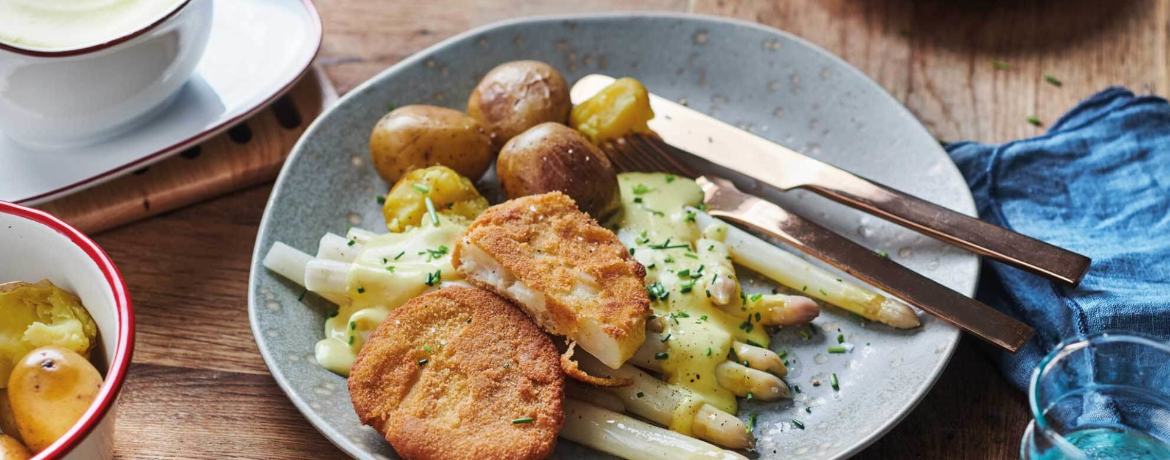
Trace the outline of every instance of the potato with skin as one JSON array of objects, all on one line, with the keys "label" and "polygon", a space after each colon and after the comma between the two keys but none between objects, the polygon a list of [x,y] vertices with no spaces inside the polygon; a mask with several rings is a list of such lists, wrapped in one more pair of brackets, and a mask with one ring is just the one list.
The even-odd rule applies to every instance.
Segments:
[{"label": "potato with skin", "polygon": [[102,385],[102,377],[90,362],[75,352],[57,346],[49,346],[36,349],[21,360],[10,375],[8,390],[13,412],[20,435],[31,452],[39,452],[48,447],[68,431],[88,409],[95,399]]},{"label": "potato with skin", "polygon": [[626,77],[617,80],[597,93],[592,97],[573,108],[570,118],[570,126],[588,135],[593,142],[599,144],[608,140],[616,139],[634,132],[646,133],[650,131],[647,122],[655,116],[650,104],[648,91],[640,82],[632,78]]},{"label": "potato with skin", "polygon": [[0,434],[0,460],[25,460],[33,456],[26,447],[13,437],[2,434]]},{"label": "potato with skin", "polygon": [[543,123],[526,131],[508,142],[501,151],[497,161],[497,175],[509,199],[558,191],[566,194],[576,202],[579,208],[600,222],[604,222],[611,217],[620,209],[621,203],[616,173],[605,154],[584,135],[566,126],[556,123]]},{"label": "potato with skin", "polygon": [[495,158],[488,132],[474,119],[459,111],[441,107],[421,105],[410,105],[393,110],[383,117],[373,129],[370,139],[370,151],[376,171],[387,183],[395,183],[411,170],[437,165],[447,166],[463,176],[475,180],[482,176]]},{"label": "potato with skin", "polygon": [[572,106],[567,83],[557,70],[544,62],[526,60],[504,63],[494,68],[485,75],[471,94],[467,105],[468,114],[484,125],[489,130],[495,150],[499,150],[507,141],[534,126],[546,122],[566,123]]},{"label": "potato with skin", "polygon": [[[7,389],[0,389],[0,432],[12,437],[20,442],[20,437],[8,395]],[[5,380],[5,384],[8,382]]]}]

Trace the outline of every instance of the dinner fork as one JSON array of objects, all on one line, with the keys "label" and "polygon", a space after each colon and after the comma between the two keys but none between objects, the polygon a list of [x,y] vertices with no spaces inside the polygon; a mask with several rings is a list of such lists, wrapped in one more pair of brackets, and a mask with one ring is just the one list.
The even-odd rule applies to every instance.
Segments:
[{"label": "dinner fork", "polygon": [[1002,348],[1015,352],[1035,333],[1031,327],[986,305],[956,292],[813,222],[786,210],[773,203],[740,191],[728,180],[718,176],[699,172],[678,158],[686,156],[653,133],[634,133],[619,139],[601,143],[602,150],[617,169],[623,171],[666,172],[695,179],[704,192],[704,202],[710,215],[759,230],[859,279],[877,287],[900,299]]}]

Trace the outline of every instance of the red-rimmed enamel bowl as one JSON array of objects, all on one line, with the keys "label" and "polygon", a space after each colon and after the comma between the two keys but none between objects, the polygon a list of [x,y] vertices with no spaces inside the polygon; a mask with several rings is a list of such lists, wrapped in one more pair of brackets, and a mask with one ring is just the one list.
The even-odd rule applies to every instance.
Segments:
[{"label": "red-rimmed enamel bowl", "polygon": [[127,289],[121,276],[111,260],[91,239],[62,221],[44,212],[0,201],[0,282],[18,281],[35,282],[46,278],[58,286],[78,295],[98,326],[100,347],[96,349],[106,365],[102,370],[104,382],[95,401],[77,423],[51,446],[35,455],[32,460],[67,459],[113,459],[116,400],[125,381],[131,360],[134,338],[134,317]]}]

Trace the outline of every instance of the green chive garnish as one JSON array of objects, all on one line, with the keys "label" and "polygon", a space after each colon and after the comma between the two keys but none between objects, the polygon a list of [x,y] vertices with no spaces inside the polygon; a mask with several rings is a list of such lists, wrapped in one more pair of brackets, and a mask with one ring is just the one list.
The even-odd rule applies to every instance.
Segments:
[{"label": "green chive garnish", "polygon": [[433,202],[429,196],[424,198],[425,204],[429,214],[431,218],[432,223],[436,226],[438,226],[440,222]]},{"label": "green chive garnish", "polygon": [[759,301],[762,297],[763,293],[757,293],[750,296],[750,301],[755,302]]},{"label": "green chive garnish", "polygon": [[364,287],[359,286],[357,289],[357,292],[360,294],[364,293],[365,291]]},{"label": "green chive garnish", "polygon": [[418,360],[417,364],[420,366],[422,366],[428,363],[428,359],[424,359],[426,358]]},{"label": "green chive garnish", "polygon": [[838,334],[837,338],[837,342],[840,344],[840,343],[844,343],[845,339],[845,336],[842,334]]},{"label": "green chive garnish", "polygon": [[839,383],[838,378],[836,373],[832,373],[830,377],[830,382],[831,386],[835,391],[839,391]]},{"label": "green chive garnish", "polygon": [[512,424],[524,424],[531,423],[535,420],[534,419],[530,417],[522,417],[524,418],[519,418],[511,420]]},{"label": "green chive garnish", "polygon": [[1034,116],[1030,116],[1026,119],[1029,124],[1031,124],[1035,126],[1041,126],[1042,124],[1040,120],[1036,117]]},{"label": "green chive garnish", "polygon": [[749,414],[749,417],[746,429],[746,431],[749,436],[753,435],[754,429],[756,425],[757,414],[753,412]]},{"label": "green chive garnish", "polygon": [[399,260],[405,253],[405,251],[403,251],[396,255],[393,260]]},{"label": "green chive garnish", "polygon": [[1052,85],[1057,87],[1061,87],[1063,83],[1062,82],[1062,81],[1051,75],[1046,74],[1043,79],[1048,83]]},{"label": "green chive garnish", "polygon": [[383,196],[380,195],[376,196],[376,202],[381,205],[385,204],[386,200],[387,199]]},{"label": "green chive garnish", "polygon": [[827,348],[829,353],[840,354],[846,353],[846,348],[841,346],[835,346]]},{"label": "green chive garnish", "polygon": [[354,246],[355,244],[355,240],[350,240],[347,242],[347,246]]},{"label": "green chive garnish", "polygon": [[636,397],[641,398],[644,396],[644,393],[640,391],[636,395]]},{"label": "green chive garnish", "polygon": [[655,354],[655,359],[660,360],[664,360],[668,358],[668,353],[664,352],[659,352]]},{"label": "green chive garnish", "polygon": [[307,293],[308,292],[306,288],[305,290],[301,291],[303,292],[298,296],[297,300],[301,302]]},{"label": "green chive garnish", "polygon": [[662,338],[661,341],[661,342],[665,343],[666,342],[671,338],[671,334],[668,334]]},{"label": "green chive garnish", "polygon": [[422,194],[427,194],[430,192],[430,188],[422,184],[416,183],[412,184],[412,188]]},{"label": "green chive garnish", "polygon": [[1006,70],[1010,68],[1010,64],[1005,61],[999,60],[992,60],[991,63],[994,68],[998,70]]},{"label": "green chive garnish", "polygon": [[805,425],[801,422],[799,420],[793,419],[792,422],[793,425],[802,430],[806,429],[805,428]]}]

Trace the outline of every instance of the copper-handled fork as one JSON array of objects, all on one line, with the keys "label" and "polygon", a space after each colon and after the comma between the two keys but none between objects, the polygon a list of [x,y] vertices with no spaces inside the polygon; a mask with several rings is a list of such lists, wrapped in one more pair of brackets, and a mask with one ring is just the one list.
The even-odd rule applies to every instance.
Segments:
[{"label": "copper-handled fork", "polygon": [[621,139],[604,143],[602,149],[617,168],[623,171],[666,172],[695,179],[704,192],[704,203],[712,216],[757,229],[857,278],[875,286],[982,339],[1015,353],[1035,333],[1031,327],[986,305],[958,293],[819,225],[774,204],[738,190],[729,180],[713,175],[700,173],[678,158],[685,155],[653,134],[632,134]]}]

